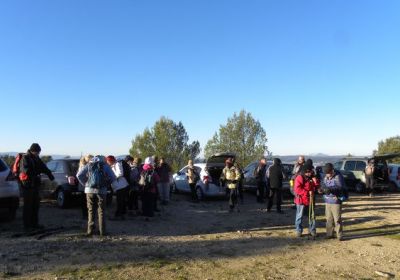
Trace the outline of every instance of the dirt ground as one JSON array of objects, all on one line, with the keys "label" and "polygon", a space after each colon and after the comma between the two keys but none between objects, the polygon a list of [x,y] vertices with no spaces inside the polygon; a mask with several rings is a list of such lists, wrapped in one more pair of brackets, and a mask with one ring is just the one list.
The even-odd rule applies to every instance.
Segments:
[{"label": "dirt ground", "polygon": [[[107,230],[112,234],[108,237],[85,238],[86,221],[82,219],[80,208],[58,209],[52,201],[43,201],[40,212],[40,223],[53,231],[27,236],[22,231],[22,209],[18,209],[16,221],[0,223],[0,278],[33,279],[230,279],[379,279],[384,276],[400,279],[400,194],[379,194],[371,198],[353,194],[344,207],[344,221],[345,241],[324,240],[324,206],[320,200],[316,207],[318,234],[317,240],[313,241],[304,238],[295,238],[294,227],[295,210],[291,209],[291,200],[285,200],[284,214],[264,211],[265,205],[256,204],[254,194],[246,194],[244,204],[240,206],[240,213],[228,213],[226,201],[213,200],[193,204],[186,195],[174,195],[169,205],[161,208],[161,213],[148,221],[142,216],[128,217],[126,221],[107,221]],[[111,218],[115,206],[115,202],[106,214]]]}]

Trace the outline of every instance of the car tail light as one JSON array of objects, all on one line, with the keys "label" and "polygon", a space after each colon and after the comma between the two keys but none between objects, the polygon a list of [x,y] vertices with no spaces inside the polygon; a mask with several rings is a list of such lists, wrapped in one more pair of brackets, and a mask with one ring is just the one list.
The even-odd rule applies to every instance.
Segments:
[{"label": "car tail light", "polygon": [[75,177],[71,176],[69,176],[68,179],[68,184],[71,185],[76,185],[77,183],[77,179]]},{"label": "car tail light", "polygon": [[16,180],[16,178],[12,172],[10,171],[6,179],[6,181],[12,181]]},{"label": "car tail light", "polygon": [[208,184],[210,180],[209,176],[204,176],[203,178],[203,182],[204,184]]}]

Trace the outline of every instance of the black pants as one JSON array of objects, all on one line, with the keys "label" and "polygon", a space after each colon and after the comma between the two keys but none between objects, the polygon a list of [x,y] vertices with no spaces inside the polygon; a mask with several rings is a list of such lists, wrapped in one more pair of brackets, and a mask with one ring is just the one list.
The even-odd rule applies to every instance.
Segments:
[{"label": "black pants", "polygon": [[190,183],[191,195],[193,201],[197,201],[198,199],[196,191],[196,183]]},{"label": "black pants", "polygon": [[80,201],[82,213],[82,217],[83,219],[87,219],[88,218],[88,214],[87,201],[86,194],[83,192],[81,195]]},{"label": "black pants", "polygon": [[366,190],[368,194],[369,192],[369,194],[373,193],[374,187],[375,185],[375,181],[373,176],[371,175],[367,175],[365,176],[366,178]]},{"label": "black pants", "polygon": [[271,210],[273,203],[274,197],[276,197],[276,201],[277,211],[281,211],[282,197],[282,190],[278,188],[270,188],[269,192],[268,201],[267,210]]},{"label": "black pants", "polygon": [[138,210],[138,198],[139,194],[137,190],[131,188],[129,189],[128,200],[128,209],[131,210]]},{"label": "black pants", "polygon": [[126,213],[126,199],[128,188],[129,187],[127,187],[116,191],[117,205],[117,209],[115,215],[117,217],[124,216]]},{"label": "black pants", "polygon": [[243,182],[241,179],[239,182],[238,190],[238,194],[241,201],[242,203],[243,201]]},{"label": "black pants", "polygon": [[22,187],[23,195],[23,199],[24,203],[23,210],[23,219],[24,227],[27,228],[33,228],[38,226],[38,218],[40,202],[39,190],[38,187],[37,187],[30,185],[26,185]]},{"label": "black pants", "polygon": [[238,191],[238,189],[236,188],[234,189],[229,189],[229,205],[230,209],[234,209],[235,205],[237,205]]},{"label": "black pants", "polygon": [[257,202],[262,203],[264,201],[264,197],[265,193],[266,183],[264,182],[257,182]]},{"label": "black pants", "polygon": [[155,194],[151,192],[143,192],[141,196],[142,200],[142,214],[145,216],[149,217],[153,217],[154,215],[154,201],[157,197],[156,194]]}]

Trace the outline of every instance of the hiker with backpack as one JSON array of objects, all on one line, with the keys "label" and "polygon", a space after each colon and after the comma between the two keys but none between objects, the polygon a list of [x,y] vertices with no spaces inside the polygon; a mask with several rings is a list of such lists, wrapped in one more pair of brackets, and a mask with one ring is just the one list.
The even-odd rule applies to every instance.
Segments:
[{"label": "hiker with backpack", "polygon": [[257,202],[259,203],[263,203],[264,201],[265,191],[267,187],[266,168],[266,160],[265,158],[261,158],[258,167],[254,170],[254,174],[257,184]]},{"label": "hiker with backpack", "polygon": [[297,237],[302,237],[303,228],[302,224],[304,215],[305,217],[308,213],[309,227],[309,233],[312,239],[316,239],[316,225],[314,209],[315,204],[314,200],[314,196],[315,192],[319,187],[319,182],[313,174],[313,166],[308,162],[303,165],[300,175],[296,177],[294,185],[294,189],[295,197],[294,201],[296,205],[296,216],[295,220],[296,234]]},{"label": "hiker with backpack", "polygon": [[268,197],[267,212],[271,212],[271,211],[273,204],[274,197],[276,197],[276,201],[277,213],[283,214],[282,213],[284,212],[281,210],[282,198],[282,190],[284,175],[283,166],[282,168],[281,160],[278,158],[274,158],[273,163],[274,164],[270,166],[267,171],[267,175],[269,183],[269,192],[267,195]]},{"label": "hiker with backpack", "polygon": [[24,204],[23,207],[23,219],[24,229],[27,230],[42,228],[39,224],[39,214],[40,200],[39,189],[41,185],[41,174],[46,174],[52,182],[55,179],[52,173],[39,157],[42,148],[37,143],[33,143],[30,147],[26,154],[18,154],[15,162],[13,166],[14,175],[16,175],[22,191]]},{"label": "hiker with backpack", "polygon": [[99,233],[101,237],[106,235],[105,217],[105,208],[107,191],[110,184],[117,179],[112,170],[106,163],[104,157],[100,156],[94,156],[77,174],[77,178],[80,183],[85,186],[85,192],[87,201],[88,215],[88,219],[87,236],[93,236],[95,226],[94,218],[96,206],[97,205]]},{"label": "hiker with backpack", "polygon": [[322,192],[324,193],[325,208],[326,224],[326,239],[333,238],[333,230],[335,230],[337,237],[339,241],[343,240],[343,232],[341,215],[342,213],[342,202],[348,199],[348,195],[343,176],[340,172],[334,169],[333,164],[328,163],[324,166],[324,170],[325,176],[323,182]]},{"label": "hiker with backpack", "polygon": [[170,195],[170,185],[171,167],[166,163],[165,158],[161,157],[159,161],[159,165],[157,166],[156,171],[159,176],[160,179],[158,185],[158,190],[160,197],[160,198],[162,205],[166,205],[169,203]]},{"label": "hiker with backpack", "polygon": [[[220,181],[221,179],[222,184],[226,186],[229,192],[229,212],[233,212],[233,211],[236,205],[237,207],[238,195],[238,186],[241,175],[240,171],[234,166],[234,159],[232,158],[228,158],[225,162],[225,166],[221,174]],[[238,213],[239,212],[239,208],[237,208]]]},{"label": "hiker with backpack", "polygon": [[[79,184],[78,190],[82,193],[80,202],[81,202],[82,217],[83,219],[87,219],[88,215],[87,203],[86,196],[84,189],[85,188],[83,184]],[[90,161],[93,157],[92,155],[84,155],[86,156],[82,156],[79,162],[79,165],[77,173],[85,167]]]},{"label": "hiker with backpack", "polygon": [[111,168],[116,178],[111,184],[114,192],[116,194],[117,204],[117,208],[113,220],[125,220],[125,215],[127,211],[127,204],[128,190],[130,178],[130,166],[126,162],[122,161],[117,161],[115,157],[109,154],[106,159],[107,163]]},{"label": "hiker with backpack", "polygon": [[374,196],[373,195],[374,188],[375,184],[374,174],[375,170],[375,167],[374,160],[369,158],[368,163],[365,169],[366,188],[367,191],[370,197]]},{"label": "hiker with backpack", "polygon": [[193,202],[198,202],[198,199],[196,191],[196,184],[200,177],[197,170],[196,169],[193,164],[193,160],[189,160],[188,163],[188,168],[186,174],[191,191],[191,197]]},{"label": "hiker with backpack", "polygon": [[145,160],[145,164],[143,165],[143,169],[141,173],[139,183],[142,201],[142,215],[149,217],[153,217],[155,208],[154,203],[157,197],[157,184],[159,180],[158,174],[155,172],[153,158],[148,156]]}]

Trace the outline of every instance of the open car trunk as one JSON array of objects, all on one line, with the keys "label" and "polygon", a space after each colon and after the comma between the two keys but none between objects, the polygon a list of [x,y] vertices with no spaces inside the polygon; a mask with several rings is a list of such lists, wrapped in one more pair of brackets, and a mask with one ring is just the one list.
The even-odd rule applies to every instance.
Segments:
[{"label": "open car trunk", "polygon": [[222,171],[225,166],[225,163],[226,159],[231,158],[235,159],[236,155],[233,153],[219,153],[213,155],[207,159],[206,167],[208,171],[209,176],[210,176],[213,183],[214,184],[220,186],[220,178]]},{"label": "open car trunk", "polygon": [[373,175],[377,185],[385,184],[385,185],[389,183],[389,175],[387,161],[396,157],[399,157],[400,155],[399,153],[393,153],[391,154],[377,155],[371,158],[372,159],[374,160],[375,166],[375,170]]}]

